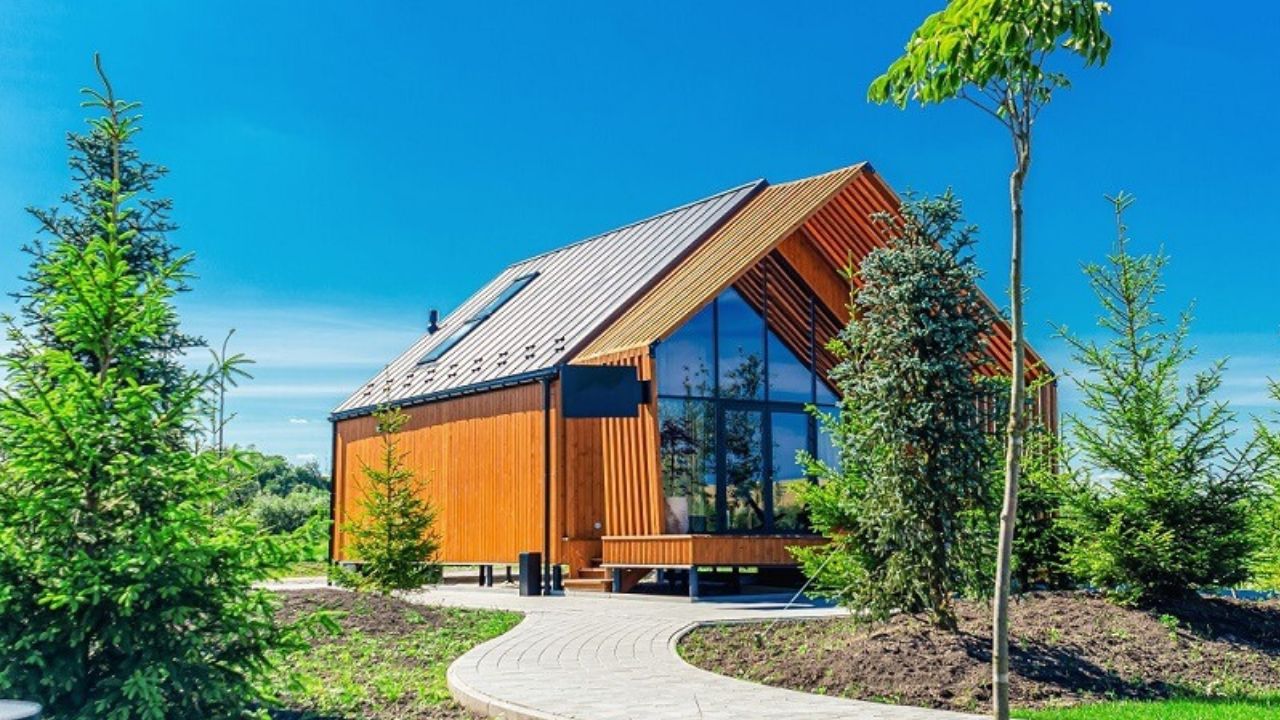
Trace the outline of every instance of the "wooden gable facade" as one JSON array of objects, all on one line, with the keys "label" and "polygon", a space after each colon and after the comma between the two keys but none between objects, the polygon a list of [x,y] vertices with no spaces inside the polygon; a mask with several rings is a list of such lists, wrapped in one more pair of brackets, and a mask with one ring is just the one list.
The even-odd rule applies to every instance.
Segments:
[{"label": "wooden gable facade", "polygon": [[[411,419],[400,440],[410,466],[428,480],[427,494],[438,513],[441,563],[511,565],[522,551],[542,551],[555,563],[568,566],[571,581],[607,584],[605,569],[693,568],[699,566],[770,566],[794,564],[787,548],[823,541],[800,533],[670,532],[660,459],[658,392],[651,392],[635,418],[569,419],[561,415],[560,381],[554,368],[540,375],[515,378],[508,384],[403,407]],[[575,348],[570,348],[567,364],[628,366],[653,387],[658,373],[655,349],[722,293],[732,291],[768,320],[768,331],[799,358],[809,353],[819,374],[825,377],[835,360],[809,336],[830,339],[848,319],[849,287],[840,270],[884,243],[871,216],[896,211],[899,200],[869,165],[862,164],[801,180],[762,187]],[[351,560],[342,523],[358,515],[363,462],[374,457],[378,440],[370,416],[334,417],[334,531],[331,554],[334,560]],[[1009,328],[998,324],[989,335],[989,352],[998,370],[1009,368]],[[1056,418],[1056,389],[1051,381],[1042,384],[1036,401],[1039,415],[1052,425]],[[1030,380],[1048,375],[1048,368],[1029,352]]]}]

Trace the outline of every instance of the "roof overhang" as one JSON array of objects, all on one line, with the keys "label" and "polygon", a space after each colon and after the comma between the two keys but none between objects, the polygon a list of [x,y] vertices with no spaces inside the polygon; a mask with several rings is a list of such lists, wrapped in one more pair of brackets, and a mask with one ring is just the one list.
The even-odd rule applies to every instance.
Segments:
[{"label": "roof overhang", "polygon": [[[669,335],[771,253],[781,248],[789,261],[809,260],[823,264],[823,280],[842,273],[848,265],[857,266],[870,252],[887,244],[883,226],[874,219],[877,214],[898,215],[902,203],[897,194],[868,163],[862,163],[816,176],[769,186],[754,196],[723,225],[581,350],[570,362],[591,362],[603,357],[654,345]],[[988,352],[998,367],[1007,371],[1013,364],[1010,326],[999,319],[987,335]],[[1028,346],[1028,379],[1052,376],[1051,368]],[[839,319],[848,320],[848,308],[835,303],[836,293],[829,288],[816,294]],[[994,310],[995,306],[984,293],[983,298]]]},{"label": "roof overhang", "polygon": [[560,365],[549,368],[510,376],[427,394],[371,405],[362,406],[331,413],[328,419],[331,423],[371,414],[385,406],[404,408],[521,385],[528,384],[558,377],[560,373]]}]

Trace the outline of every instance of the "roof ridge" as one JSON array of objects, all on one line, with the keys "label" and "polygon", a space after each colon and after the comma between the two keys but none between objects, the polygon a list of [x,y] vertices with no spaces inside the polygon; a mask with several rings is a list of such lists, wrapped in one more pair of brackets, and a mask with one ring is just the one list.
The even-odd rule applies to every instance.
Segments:
[{"label": "roof ridge", "polygon": [[841,173],[857,170],[865,172],[874,173],[875,171],[871,164],[866,161],[856,163],[813,175],[793,179],[775,184],[774,187],[780,187],[813,180]]},{"label": "roof ridge", "polygon": [[506,269],[510,269],[602,238],[628,229],[714,200],[746,189],[756,187],[768,182],[762,177],[684,204],[663,211],[652,215],[590,236],[540,253],[509,264]]}]

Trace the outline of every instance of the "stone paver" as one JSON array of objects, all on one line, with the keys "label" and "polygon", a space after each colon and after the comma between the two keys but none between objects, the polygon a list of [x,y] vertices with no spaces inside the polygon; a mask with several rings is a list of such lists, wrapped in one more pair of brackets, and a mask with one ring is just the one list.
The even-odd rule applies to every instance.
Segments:
[{"label": "stone paver", "polygon": [[678,657],[674,645],[682,635],[700,623],[833,616],[841,611],[809,605],[783,610],[783,601],[684,602],[627,596],[522,598],[510,590],[450,587],[409,595],[405,599],[422,603],[522,611],[527,616],[515,629],[468,652],[448,669],[449,688],[462,704],[484,715],[508,718],[606,720],[688,719],[693,720],[959,720],[978,716],[813,695],[736,680],[692,667]]}]

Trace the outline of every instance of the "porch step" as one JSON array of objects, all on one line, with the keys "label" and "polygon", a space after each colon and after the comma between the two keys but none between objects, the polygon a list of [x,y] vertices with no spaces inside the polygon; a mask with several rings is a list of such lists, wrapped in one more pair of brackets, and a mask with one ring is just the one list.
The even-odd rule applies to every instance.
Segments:
[{"label": "porch step", "polygon": [[598,567],[584,567],[578,569],[578,577],[585,579],[611,579],[610,573],[607,569]]},{"label": "porch step", "polygon": [[609,592],[612,588],[612,582],[611,578],[591,578],[584,577],[580,578],[576,578],[564,579],[563,584],[566,592]]}]

